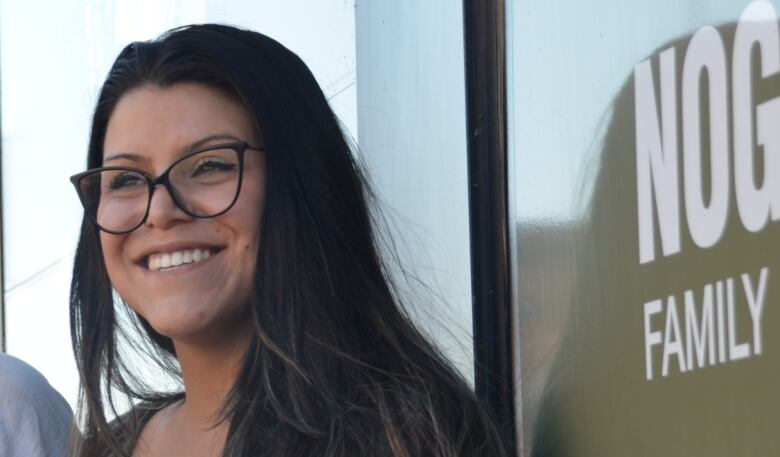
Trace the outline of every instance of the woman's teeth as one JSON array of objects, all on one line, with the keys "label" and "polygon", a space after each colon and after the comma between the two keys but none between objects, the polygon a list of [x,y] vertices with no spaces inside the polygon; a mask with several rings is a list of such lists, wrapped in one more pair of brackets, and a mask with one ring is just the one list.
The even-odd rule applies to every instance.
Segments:
[{"label": "woman's teeth", "polygon": [[213,253],[207,249],[192,249],[190,250],[185,250],[168,253],[154,254],[150,255],[147,260],[148,269],[154,271],[174,268],[186,264],[198,262],[209,258]]}]

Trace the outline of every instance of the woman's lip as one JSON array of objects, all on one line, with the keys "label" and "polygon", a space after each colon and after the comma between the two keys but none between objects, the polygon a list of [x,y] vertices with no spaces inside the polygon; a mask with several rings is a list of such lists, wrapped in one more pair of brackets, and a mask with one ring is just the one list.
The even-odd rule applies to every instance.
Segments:
[{"label": "woman's lip", "polygon": [[146,263],[150,255],[157,254],[172,253],[178,251],[192,250],[197,249],[208,250],[215,254],[224,249],[226,247],[209,243],[201,242],[194,242],[179,241],[175,242],[150,245],[143,249],[139,255],[135,257],[134,262],[140,265],[146,266]]},{"label": "woman's lip", "polygon": [[157,270],[150,270],[145,262],[138,265],[147,273],[155,275],[162,274],[172,274],[182,272],[187,272],[199,267],[204,264],[208,264],[211,260],[220,255],[224,249],[220,249],[218,250],[212,250],[213,252],[209,258],[203,259],[197,262],[194,262],[183,264],[177,267],[159,269]]}]

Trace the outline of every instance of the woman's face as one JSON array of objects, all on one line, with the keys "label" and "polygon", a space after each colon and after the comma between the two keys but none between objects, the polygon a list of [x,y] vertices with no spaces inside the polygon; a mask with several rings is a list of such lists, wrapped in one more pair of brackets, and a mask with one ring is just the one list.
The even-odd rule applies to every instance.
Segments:
[{"label": "woman's face", "polygon": [[[177,206],[164,186],[158,185],[152,196],[147,222],[128,234],[116,235],[101,232],[101,240],[106,267],[113,286],[123,299],[159,333],[180,342],[219,341],[247,334],[249,321],[247,304],[252,288],[259,243],[260,222],[265,202],[265,154],[249,148],[244,154],[243,182],[238,199],[232,208],[221,216],[205,219],[190,217]],[[120,99],[109,120],[103,150],[104,166],[123,165],[142,169],[154,176],[160,175],[178,158],[198,147],[241,140],[258,147],[263,145],[249,113],[240,102],[216,89],[198,83],[179,83],[166,88],[149,85],[130,91]],[[174,268],[158,269],[165,254],[194,261]]]}]

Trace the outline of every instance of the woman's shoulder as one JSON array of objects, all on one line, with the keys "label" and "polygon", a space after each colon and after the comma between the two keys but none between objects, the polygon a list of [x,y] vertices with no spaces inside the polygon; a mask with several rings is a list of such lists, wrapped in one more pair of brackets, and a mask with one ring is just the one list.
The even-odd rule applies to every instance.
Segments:
[{"label": "woman's shoulder", "polygon": [[349,429],[362,431],[358,440],[373,438],[373,445],[382,445],[387,451],[371,455],[415,455],[438,456],[452,455],[465,456],[498,457],[507,456],[505,439],[485,406],[477,397],[469,384],[455,373],[445,371],[424,377],[410,377],[385,379],[374,385],[365,401],[356,401],[366,406],[353,411],[352,417],[343,418]]},{"label": "woman's shoulder", "polygon": [[[130,455],[135,447],[136,443],[141,432],[155,414],[181,398],[181,395],[177,395],[167,396],[145,400],[135,404],[127,411],[116,417],[108,423],[110,432],[123,455]],[[98,447],[102,449],[92,454],[104,457],[110,457],[117,453],[111,450],[109,446],[104,443]]]}]

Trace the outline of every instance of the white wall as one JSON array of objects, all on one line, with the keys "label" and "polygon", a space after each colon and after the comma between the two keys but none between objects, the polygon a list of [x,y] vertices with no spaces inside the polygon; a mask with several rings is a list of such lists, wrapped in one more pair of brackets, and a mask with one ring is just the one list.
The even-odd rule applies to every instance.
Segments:
[{"label": "white wall", "polygon": [[399,0],[395,1],[357,0],[356,11],[358,123],[360,127],[359,144],[391,222],[391,231],[396,235],[402,266],[431,290],[400,280],[412,312],[469,379],[473,379],[473,361],[467,179],[466,130],[462,2],[442,0]]},{"label": "white wall", "polygon": [[250,28],[270,35],[300,55],[311,68],[347,129],[354,134],[357,130],[355,74],[354,0],[302,0],[293,2],[268,0],[68,0],[0,0],[0,118],[2,124],[2,181],[7,351],[35,366],[75,407],[77,378],[71,352],[68,319],[68,293],[71,265],[82,211],[67,176],[84,169],[90,114],[101,82],[118,51],[129,41],[152,38],[166,29],[191,22],[225,22]]}]

